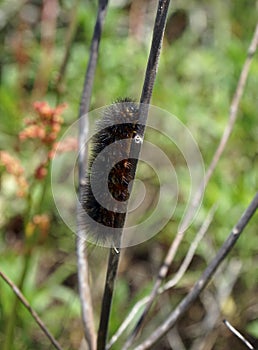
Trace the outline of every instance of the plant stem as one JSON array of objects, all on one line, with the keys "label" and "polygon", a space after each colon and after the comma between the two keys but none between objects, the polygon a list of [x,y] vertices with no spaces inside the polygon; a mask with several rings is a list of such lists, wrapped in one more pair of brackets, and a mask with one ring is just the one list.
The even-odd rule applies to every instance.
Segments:
[{"label": "plant stem", "polygon": [[111,248],[109,254],[109,258],[107,271],[106,278],[104,294],[102,301],[101,314],[97,342],[97,350],[105,350],[107,337],[108,327],[111,307],[113,296],[115,282],[120,255],[120,253],[113,248]]},{"label": "plant stem", "polygon": [[[99,51],[99,46],[108,4],[108,0],[99,0],[98,5],[98,11],[93,35],[91,43],[90,55],[85,77],[79,112],[79,138],[78,136],[79,146],[78,166],[79,174],[79,198],[81,201],[82,192],[82,188],[85,182],[85,176],[87,165],[87,144],[85,147],[85,140],[87,139],[88,129],[88,118],[87,114],[89,110],[95,72]],[[84,229],[81,228],[80,221],[80,211],[78,205],[77,212],[77,219],[78,225],[76,235],[77,233],[76,245],[78,272],[78,283],[82,317],[83,322],[84,334],[86,341],[90,350],[96,350],[96,337],[94,323],[93,309],[89,284],[89,270],[87,258],[87,252],[85,248]]]}]

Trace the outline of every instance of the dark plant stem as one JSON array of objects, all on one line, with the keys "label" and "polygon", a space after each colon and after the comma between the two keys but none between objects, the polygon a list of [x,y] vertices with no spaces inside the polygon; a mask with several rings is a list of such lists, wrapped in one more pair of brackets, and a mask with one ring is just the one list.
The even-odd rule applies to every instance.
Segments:
[{"label": "dark plant stem", "polygon": [[[150,52],[148,60],[142,92],[140,102],[140,121],[143,126],[142,133],[142,137],[143,139],[146,121],[148,116],[149,104],[151,100],[154,84],[156,77],[162,42],[164,34],[167,16],[170,0],[159,0],[154,27]],[[125,344],[124,349],[128,349],[137,335],[140,329],[145,316],[148,310],[148,304],[146,310],[137,323],[132,333]],[[136,160],[135,165],[134,172],[136,172],[139,154],[141,149],[141,145],[139,145],[137,149],[133,148],[132,153]]]},{"label": "dark plant stem", "polygon": [[[122,227],[117,234],[116,232],[116,238],[114,242],[115,245],[109,249],[109,257],[106,276],[104,293],[103,295],[101,311],[99,327],[98,331],[97,344],[97,350],[105,350],[106,346],[111,308],[113,297],[115,283],[118,267],[120,256],[120,251],[115,247],[120,247],[122,234],[123,229],[125,220],[125,217],[122,212],[120,215],[117,215],[114,223],[114,227]],[[117,228],[114,229],[118,230]]]},{"label": "dark plant stem", "polygon": [[111,308],[115,282],[118,266],[120,256],[120,252],[115,250],[114,248],[111,248],[109,254],[109,258],[107,272],[106,276],[105,287],[102,303],[100,320],[98,334],[97,346],[97,350],[104,350],[106,346],[107,334]]},{"label": "dark plant stem", "polygon": [[144,350],[149,349],[167,333],[184,314],[189,308],[197,298],[207,285],[224,259],[225,259],[234,246],[236,242],[252,217],[255,213],[258,207],[258,194],[257,192],[252,201],[236,225],[233,229],[224,243],[214,258],[205,270],[199,279],[195,284],[192,289],[184,299],[180,303],[167,319],[156,329],[148,339],[141,344],[134,349],[136,350]]},{"label": "dark plant stem", "polygon": [[141,96],[140,102],[143,104],[149,104],[151,99],[155,80],[157,72],[162,42],[164,34],[167,16],[169,4],[170,4],[170,0],[159,0],[158,8],[157,10],[153,33],[151,47],[149,56],[146,70],[144,83]]},{"label": "dark plant stem", "polygon": [[[145,125],[148,113],[148,105],[150,101],[156,76],[162,41],[165,27],[167,13],[169,4],[169,0],[160,0],[158,6],[154,27],[152,43],[148,61],[142,93],[141,100],[142,105],[140,107],[140,116],[141,124]],[[109,318],[116,275],[119,259],[119,255],[112,248],[110,251],[108,267],[107,271],[105,289],[103,299],[100,323],[99,328],[97,346],[97,350],[104,350],[106,345]],[[132,155],[135,160],[135,164],[132,168],[132,178],[134,178],[137,165],[137,161],[141,146],[137,147],[133,142],[128,156]],[[120,224],[120,228],[124,226],[124,221]],[[144,133],[144,126],[142,132],[142,137]]]},{"label": "dark plant stem", "polygon": [[[152,38],[152,42],[147,65],[140,101],[140,121],[143,126],[142,131],[142,139],[144,136],[145,126],[148,115],[149,105],[151,100],[152,94],[157,72],[162,42],[164,34],[167,16],[170,0],[159,0],[155,21]],[[140,154],[141,145],[139,145],[136,155],[134,150],[134,156],[136,159],[135,171],[136,170],[138,161],[137,153]]]},{"label": "dark plant stem", "polygon": [[[150,102],[157,71],[162,41],[164,33],[167,13],[170,0],[160,0],[158,6],[154,28],[151,48],[148,61],[142,93],[140,101],[141,102],[140,109],[140,124],[145,125],[148,113],[148,105]],[[107,271],[105,289],[103,299],[100,324],[98,333],[97,350],[104,350],[106,345],[108,326],[114,286],[119,259],[119,254],[114,251],[112,248],[110,251],[108,267]],[[141,145],[137,147],[133,142],[129,154],[133,156],[135,163],[131,171],[132,178],[134,178],[138,161],[137,160],[140,152]],[[122,222],[120,227],[124,227],[124,222]],[[142,137],[144,133],[144,126],[142,132]]]}]

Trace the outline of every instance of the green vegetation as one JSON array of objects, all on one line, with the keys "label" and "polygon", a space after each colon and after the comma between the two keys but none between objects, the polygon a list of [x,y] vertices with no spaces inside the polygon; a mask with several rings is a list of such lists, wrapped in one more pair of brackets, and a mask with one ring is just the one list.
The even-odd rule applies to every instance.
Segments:
[{"label": "green vegetation", "polygon": [[[97,8],[96,1],[29,1],[0,1],[0,258],[0,269],[18,286],[55,337],[65,349],[78,349],[83,335],[76,275],[75,236],[63,222],[56,209],[51,190],[50,166],[55,142],[77,118],[84,77]],[[253,0],[240,0],[226,2],[213,0],[209,2],[199,1],[176,1],[171,3],[170,14],[180,9],[185,15],[186,28],[175,37],[169,35],[173,21],[169,22],[164,41],[152,103],[178,117],[191,131],[201,151],[206,169],[210,163],[228,120],[230,105],[256,24],[257,16],[257,3]],[[238,112],[238,117],[229,141],[206,190],[201,209],[193,225],[189,228],[171,269],[171,273],[177,271],[195,234],[215,202],[218,207],[207,234],[200,244],[187,273],[177,286],[159,301],[161,313],[143,333],[143,337],[151,333],[172,308],[179,302],[199,276],[240,217],[257,190],[257,145],[258,125],[257,121],[258,101],[257,94],[258,64],[257,53],[251,66],[246,88]],[[117,1],[109,7],[100,48],[100,54],[94,82],[91,110],[107,105],[121,97],[129,96],[137,101],[141,94],[156,6],[155,1],[142,1],[147,7],[142,17],[137,6],[130,5],[131,1]],[[188,193],[183,190],[173,217],[161,233],[140,245],[129,248],[122,254],[113,305],[110,334],[114,333],[133,305],[151,289],[153,281],[182,217]],[[229,257],[241,269],[237,274],[231,293],[221,307],[223,315],[232,321],[237,328],[258,338],[257,307],[257,249],[258,245],[257,222],[254,217]],[[9,286],[0,279],[0,349],[50,349],[49,342],[26,309],[16,298]],[[93,302],[97,326],[106,268],[106,249],[89,247],[89,263],[92,273]],[[188,179],[182,160],[175,149],[162,138],[147,132],[147,140],[156,139],[156,145],[167,153],[186,188]],[[200,300],[177,327],[188,349],[194,336],[183,333],[185,328],[202,320],[204,311]],[[215,328],[214,350],[230,348],[242,349],[241,345],[221,325]],[[142,179],[150,182],[152,190],[158,185],[156,177],[141,164],[138,171]],[[51,140],[37,134],[28,134],[29,125],[55,133]],[[66,51],[69,32],[72,37],[66,69],[58,81],[58,76]],[[43,119],[48,115],[59,117],[46,126]],[[36,101],[46,101],[50,106],[43,104],[34,106]],[[65,102],[67,109],[58,109]],[[165,128],[173,127],[167,121]],[[220,275],[220,283],[226,283]],[[28,125],[27,119],[34,121]]]}]

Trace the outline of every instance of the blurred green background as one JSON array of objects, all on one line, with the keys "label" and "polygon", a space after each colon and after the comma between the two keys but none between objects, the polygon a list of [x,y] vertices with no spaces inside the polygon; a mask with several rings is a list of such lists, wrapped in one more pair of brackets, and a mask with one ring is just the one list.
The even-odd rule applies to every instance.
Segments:
[{"label": "blurred green background", "polygon": [[[43,1],[0,1],[0,150],[7,151],[22,163],[29,186],[29,196],[17,199],[14,179],[0,163],[0,268],[17,284],[21,283],[24,294],[65,349],[78,349],[83,335],[77,287],[75,247],[75,236],[63,223],[55,207],[51,192],[50,175],[36,182],[32,175],[45,153],[34,140],[21,143],[17,134],[24,129],[24,119],[35,115],[32,106],[35,101],[46,101],[53,107],[64,101],[68,106],[63,115],[64,121],[62,132],[77,118],[80,99],[97,9],[97,1]],[[256,0],[221,1],[176,1],[171,4],[157,78],[151,103],[175,115],[190,129],[200,148],[205,166],[209,165],[228,120],[229,108],[256,24],[258,5]],[[196,232],[214,204],[218,205],[212,224],[197,250],[187,273],[177,286],[154,307],[151,326],[146,326],[143,337],[147,336],[188,291],[227,236],[254,195],[257,187],[257,145],[258,125],[257,121],[258,101],[257,95],[258,63],[257,54],[253,60],[244,94],[240,104],[237,121],[226,148],[205,193],[201,209],[193,225],[189,228],[170,271],[174,273],[180,265]],[[107,105],[121,97],[128,96],[139,101],[148,55],[157,1],[152,0],[110,1],[102,38],[91,103],[91,110]],[[112,335],[133,305],[150,290],[157,271],[174,236],[183,212],[188,193],[181,193],[178,204],[172,219],[161,233],[145,243],[123,251],[114,300],[110,331]],[[243,332],[258,338],[257,269],[257,253],[258,241],[256,216],[250,223],[229,257],[236,275],[230,295],[226,297],[221,306],[222,314]],[[1,279],[0,284],[0,347],[3,348],[12,314],[15,319],[11,349],[51,349],[49,343],[24,307],[20,303],[15,304],[12,290]],[[97,325],[107,259],[107,249],[90,247],[89,262],[92,272],[93,299]],[[194,325],[198,330],[207,311],[201,298],[178,325],[178,331],[186,349],[190,349],[196,339],[204,339],[204,334],[194,332]],[[217,316],[205,349],[225,349],[233,346],[237,349],[244,348],[221,324],[221,317]],[[39,235],[32,239],[24,234],[24,227],[35,214],[46,214],[51,222],[44,239]],[[181,168],[183,162],[172,147],[161,138],[155,143],[168,154],[183,184],[189,180]],[[140,166],[139,174],[150,181],[155,189],[156,179]],[[216,282],[227,285],[226,264]],[[217,299],[219,287],[214,283],[209,289]],[[169,349],[168,340],[164,339],[157,349]],[[152,140],[152,135],[147,133],[146,138]],[[65,70],[61,71],[66,56]]]}]

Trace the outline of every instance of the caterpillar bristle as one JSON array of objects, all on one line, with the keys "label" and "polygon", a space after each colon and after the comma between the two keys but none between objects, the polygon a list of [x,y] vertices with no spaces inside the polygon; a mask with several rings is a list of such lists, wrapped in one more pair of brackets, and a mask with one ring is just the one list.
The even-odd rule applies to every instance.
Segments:
[{"label": "caterpillar bristle", "polygon": [[92,149],[88,169],[86,175],[86,184],[82,191],[82,198],[81,203],[83,210],[83,223],[86,227],[87,235],[86,239],[96,244],[116,246],[122,228],[126,217],[127,204],[130,194],[130,190],[129,186],[134,177],[135,172],[136,162],[132,153],[132,143],[135,137],[141,133],[142,127],[139,122],[139,106],[129,98],[124,98],[117,101],[105,109],[102,119],[97,124],[97,130],[92,139]]}]

